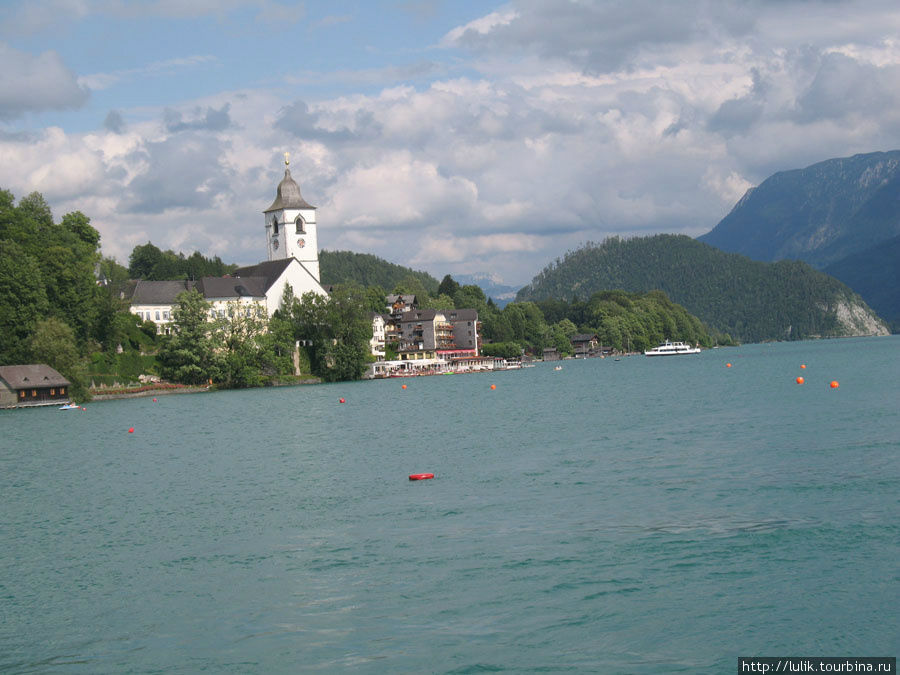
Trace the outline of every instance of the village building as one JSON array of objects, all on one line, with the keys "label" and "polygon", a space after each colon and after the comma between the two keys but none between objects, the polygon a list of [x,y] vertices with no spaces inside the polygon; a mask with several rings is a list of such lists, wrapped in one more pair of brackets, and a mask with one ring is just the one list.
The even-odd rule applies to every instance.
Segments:
[{"label": "village building", "polygon": [[197,290],[211,306],[210,318],[223,318],[239,314],[267,319],[280,305],[285,287],[289,283],[296,298],[310,292],[327,296],[325,288],[320,284],[317,239],[316,207],[309,204],[302,196],[299,186],[291,176],[288,158],[286,154],[284,177],[277,187],[275,200],[263,213],[268,259],[255,265],[239,268],[231,275],[224,277],[204,277],[198,280],[168,281],[137,281],[131,300],[131,311],[145,320],[155,322],[158,333],[168,333],[173,319],[172,311],[177,295],[185,291]]},{"label": "village building", "polygon": [[6,408],[63,404],[69,402],[69,381],[53,368],[43,364],[32,364],[28,365],[20,365],[0,366],[0,408]]}]

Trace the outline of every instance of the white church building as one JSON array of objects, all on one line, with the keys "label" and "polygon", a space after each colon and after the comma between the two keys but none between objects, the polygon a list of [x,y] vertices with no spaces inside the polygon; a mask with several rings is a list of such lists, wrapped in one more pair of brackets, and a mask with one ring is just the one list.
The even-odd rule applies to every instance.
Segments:
[{"label": "white church building", "polygon": [[168,332],[172,319],[172,309],[179,293],[195,289],[211,304],[211,318],[223,318],[236,309],[247,316],[268,317],[279,308],[285,287],[289,284],[297,298],[308,292],[327,295],[320,282],[317,237],[316,208],[305,201],[298,185],[291,177],[288,157],[286,153],[284,177],[277,187],[275,201],[263,212],[268,259],[255,265],[239,268],[228,277],[204,277],[198,280],[168,281],[137,281],[131,301],[131,311],[144,319],[155,323],[159,333]]}]

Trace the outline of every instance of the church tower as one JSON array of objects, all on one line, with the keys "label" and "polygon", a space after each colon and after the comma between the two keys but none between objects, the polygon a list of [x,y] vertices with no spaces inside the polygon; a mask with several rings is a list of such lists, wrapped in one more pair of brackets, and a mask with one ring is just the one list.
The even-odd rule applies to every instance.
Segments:
[{"label": "church tower", "polygon": [[319,270],[316,217],[316,208],[305,201],[301,195],[299,185],[292,179],[289,167],[289,154],[285,152],[285,171],[283,180],[278,185],[275,201],[264,211],[267,242],[268,261],[295,258],[319,281]]}]

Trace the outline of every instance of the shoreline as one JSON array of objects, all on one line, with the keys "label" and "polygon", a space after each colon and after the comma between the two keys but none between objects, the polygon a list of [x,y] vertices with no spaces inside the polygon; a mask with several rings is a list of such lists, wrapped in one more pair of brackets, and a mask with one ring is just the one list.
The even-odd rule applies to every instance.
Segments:
[{"label": "shoreline", "polygon": [[[154,387],[140,387],[132,389],[126,388],[109,391],[101,389],[91,389],[91,402],[179,394],[195,394],[229,390],[211,385],[194,386],[170,384],[166,386]],[[320,378],[311,377],[296,381],[269,383],[255,387],[247,387],[247,389],[261,389],[271,387],[298,386],[323,383]]]}]

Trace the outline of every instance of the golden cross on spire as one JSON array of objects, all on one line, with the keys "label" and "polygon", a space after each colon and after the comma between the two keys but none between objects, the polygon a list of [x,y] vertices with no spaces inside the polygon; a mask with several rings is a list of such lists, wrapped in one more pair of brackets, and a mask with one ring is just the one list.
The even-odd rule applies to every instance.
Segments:
[{"label": "golden cross on spire", "polygon": [[290,153],[289,152],[285,152],[284,155],[284,162],[286,166],[288,166],[290,162],[289,157],[290,157]]}]

